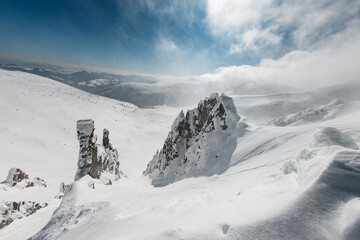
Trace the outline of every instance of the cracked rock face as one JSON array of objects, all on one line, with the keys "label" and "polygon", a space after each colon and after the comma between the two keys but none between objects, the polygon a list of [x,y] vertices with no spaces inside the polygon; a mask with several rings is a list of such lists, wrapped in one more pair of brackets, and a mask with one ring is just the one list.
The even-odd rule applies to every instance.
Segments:
[{"label": "cracked rock face", "polygon": [[78,165],[78,170],[75,179],[76,181],[85,175],[88,174],[92,166],[92,162],[96,160],[97,156],[96,137],[94,134],[94,121],[90,119],[88,120],[79,120],[77,123],[77,137],[79,141],[80,148],[79,152]]},{"label": "cracked rock face", "polygon": [[222,173],[228,169],[232,153],[236,147],[236,126],[240,118],[238,115],[232,99],[224,95],[212,94],[211,96],[199,102],[198,107],[192,110],[187,111],[186,116],[182,111],[175,120],[161,150],[157,152],[144,171],[144,175],[148,175],[151,179],[154,186],[163,186],[187,177],[208,176]]},{"label": "cracked rock face", "polygon": [[87,174],[94,178],[102,180],[105,184],[112,184],[113,181],[118,179],[121,175],[119,168],[119,163],[118,159],[119,155],[117,149],[113,148],[109,140],[109,131],[106,129],[104,129],[103,134],[103,138],[102,145],[96,143],[98,138],[94,134],[95,129],[93,120],[89,119],[90,120],[79,120],[77,123],[77,132],[80,148],[79,153],[78,166],[78,170],[75,179],[76,181]]}]

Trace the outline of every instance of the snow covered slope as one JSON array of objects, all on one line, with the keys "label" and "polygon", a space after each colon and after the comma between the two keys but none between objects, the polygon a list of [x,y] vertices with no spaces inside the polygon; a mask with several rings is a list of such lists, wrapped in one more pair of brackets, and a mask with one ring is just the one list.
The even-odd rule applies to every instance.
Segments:
[{"label": "snow covered slope", "polygon": [[53,210],[58,206],[60,200],[54,198],[59,192],[59,187],[62,181],[68,184],[73,182],[77,168],[77,159],[79,151],[79,144],[77,139],[76,122],[80,119],[95,119],[95,134],[102,138],[103,129],[107,128],[111,133],[111,143],[119,150],[120,169],[129,176],[141,175],[154,151],[161,143],[168,130],[168,125],[181,109],[165,108],[139,109],[133,105],[89,94],[49,79],[26,73],[12,71],[0,70],[0,146],[0,183],[6,179],[9,169],[15,167],[25,171],[31,178],[39,176],[47,182],[47,188],[37,187],[30,189],[10,189],[6,191],[0,190],[0,201],[24,201],[47,202],[49,206],[28,217],[35,222],[36,215],[47,218],[40,221],[39,225],[31,225],[18,234],[14,230],[29,220],[25,218],[15,221],[5,228],[1,230],[0,239],[23,239],[36,233],[49,219]]},{"label": "snow covered slope", "polygon": [[[345,98],[347,86],[323,91],[334,95],[304,92],[265,96],[233,96],[236,108],[243,122],[247,124],[247,131],[237,137],[235,150],[231,156],[229,169],[220,175],[189,177],[163,187],[153,187],[148,177],[141,176],[143,171],[157,149],[161,147],[180,109],[163,107],[151,109],[138,109],[132,105],[87,94],[44,78],[17,72],[0,71],[0,96],[2,105],[0,142],[1,146],[0,176],[5,180],[10,167],[18,167],[32,176],[39,176],[47,182],[48,187],[0,192],[1,200],[21,199],[31,201],[49,202],[49,206],[28,217],[15,221],[0,231],[0,239],[24,239],[32,235],[34,239],[237,239],[356,239],[360,230],[359,152],[360,138],[360,110],[359,97]],[[58,194],[60,182],[71,183],[77,170],[78,144],[76,137],[76,120],[90,118],[95,120],[95,133],[101,137],[103,127],[110,130],[112,143],[119,151],[120,169],[128,176],[108,186],[86,175],[67,189],[61,203],[53,197]],[[326,104],[337,98],[343,99],[348,108],[331,118],[290,127],[265,126],[272,118],[286,116],[312,107]],[[94,188],[89,187],[89,182],[94,183]],[[191,106],[183,110],[195,108]]]}]

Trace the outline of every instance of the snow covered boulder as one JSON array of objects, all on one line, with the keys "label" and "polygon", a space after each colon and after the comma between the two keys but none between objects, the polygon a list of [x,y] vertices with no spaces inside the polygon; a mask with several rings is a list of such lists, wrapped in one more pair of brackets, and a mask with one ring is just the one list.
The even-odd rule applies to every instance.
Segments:
[{"label": "snow covered boulder", "polygon": [[88,120],[79,120],[77,123],[77,134],[80,146],[78,162],[78,170],[74,180],[77,180],[86,175],[89,175],[93,178],[102,180],[106,184],[112,184],[113,181],[119,179],[122,173],[119,169],[119,163],[118,159],[119,155],[117,149],[113,148],[113,147],[109,140],[109,131],[106,129],[104,129],[103,134],[103,144],[101,145],[96,143],[97,139],[96,135],[94,135],[94,121],[90,119]]},{"label": "snow covered boulder", "polygon": [[188,177],[207,176],[224,173],[229,167],[231,156],[237,145],[237,139],[236,126],[240,119],[232,99],[224,95],[213,94],[199,103],[197,108],[190,110],[185,114],[181,111],[175,120],[161,150],[156,153],[144,172],[144,174],[149,176],[154,186],[163,186],[168,184]]},{"label": "snow covered boulder", "polygon": [[8,175],[5,181],[1,182],[2,187],[1,189],[6,191],[8,187],[21,189],[38,186],[43,187],[47,187],[47,186],[46,182],[42,179],[36,176],[33,180],[29,179],[29,175],[25,173],[25,172],[18,168],[12,168],[8,171]]},{"label": "snow covered boulder", "polygon": [[14,186],[23,181],[29,179],[29,178],[28,174],[27,174],[18,168],[12,168],[8,171],[8,175],[6,180],[1,183],[6,183],[10,185],[10,186]]},{"label": "snow covered boulder", "polygon": [[28,201],[13,202],[11,201],[1,201],[0,204],[0,229],[3,228],[11,223],[16,219],[20,219],[24,217],[26,217],[34,213],[40,209],[45,207],[49,205],[46,203],[39,203]]}]

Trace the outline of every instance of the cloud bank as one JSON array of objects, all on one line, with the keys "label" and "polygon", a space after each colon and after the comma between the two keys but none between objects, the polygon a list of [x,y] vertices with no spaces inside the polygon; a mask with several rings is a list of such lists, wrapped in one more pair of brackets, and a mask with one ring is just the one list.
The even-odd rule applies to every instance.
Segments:
[{"label": "cloud bank", "polygon": [[221,1],[217,0],[207,0],[207,20],[213,34],[229,42],[228,54],[249,54],[257,56],[261,59],[259,64],[254,66],[243,65],[218,68],[214,74],[206,74],[199,77],[200,80],[222,81],[227,84],[254,82],[258,84],[275,84],[303,88],[321,87],[351,81],[360,81],[360,68],[358,62],[360,51],[360,2],[347,0],[341,1],[324,0],[314,1],[307,0],[303,1],[249,0],[238,1],[234,0]]}]

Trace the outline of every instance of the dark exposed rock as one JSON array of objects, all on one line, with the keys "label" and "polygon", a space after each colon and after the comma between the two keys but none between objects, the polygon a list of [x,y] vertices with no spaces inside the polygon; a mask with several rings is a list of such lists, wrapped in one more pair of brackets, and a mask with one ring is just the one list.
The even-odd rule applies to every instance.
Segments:
[{"label": "dark exposed rock", "polygon": [[104,148],[109,148],[109,131],[106,129],[104,129],[103,132],[103,144]]},{"label": "dark exposed rock", "polygon": [[0,229],[1,229],[13,222],[16,219],[20,219],[24,217],[26,217],[34,213],[40,209],[45,207],[49,205],[46,203],[39,203],[28,201],[12,202],[14,201],[3,201],[1,202],[0,203]]},{"label": "dark exposed rock", "polygon": [[162,186],[167,184],[187,177],[202,176],[207,176],[224,172],[229,166],[231,155],[236,146],[236,136],[234,136],[237,123],[240,119],[238,115],[232,99],[224,95],[212,94],[210,97],[200,101],[197,108],[187,111],[186,115],[181,111],[177,118],[176,118],[161,150],[156,153],[144,172],[144,174],[149,176],[155,186]]},{"label": "dark exposed rock", "polygon": [[91,120],[79,120],[77,123],[77,131],[80,148],[79,154],[78,165],[78,171],[75,177],[75,181],[79,179],[87,174],[94,178],[102,180],[105,184],[112,184],[113,181],[118,179],[121,175],[119,168],[119,163],[118,159],[119,155],[117,149],[113,148],[109,140],[109,131],[106,129],[104,129],[103,134],[103,139],[102,146],[96,143],[97,139],[95,134],[94,136],[94,121],[90,119]]}]

